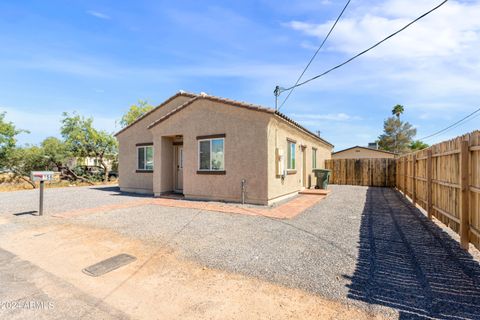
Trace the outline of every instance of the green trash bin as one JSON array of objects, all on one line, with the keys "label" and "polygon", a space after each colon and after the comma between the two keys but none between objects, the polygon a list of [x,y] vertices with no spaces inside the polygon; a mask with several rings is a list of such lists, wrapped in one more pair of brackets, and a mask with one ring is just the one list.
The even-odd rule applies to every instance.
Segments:
[{"label": "green trash bin", "polygon": [[317,181],[315,188],[318,189],[322,189],[326,190],[328,186],[328,183],[331,172],[331,170],[325,169],[313,169],[313,172],[316,177],[316,183]]}]

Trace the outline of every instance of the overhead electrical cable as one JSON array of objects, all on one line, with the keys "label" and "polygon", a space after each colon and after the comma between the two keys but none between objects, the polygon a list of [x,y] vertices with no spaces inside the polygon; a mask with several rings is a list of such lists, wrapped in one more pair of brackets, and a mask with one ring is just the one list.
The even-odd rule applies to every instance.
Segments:
[{"label": "overhead electrical cable", "polygon": [[[417,140],[424,140],[429,139],[437,135],[445,132],[450,129],[452,129],[464,123],[473,119],[474,118],[468,119],[471,117],[476,114],[480,112],[480,107],[473,112],[461,119],[443,129],[438,131],[434,133]],[[478,115],[473,118],[480,116],[480,114],[478,114]]]},{"label": "overhead electrical cable", "polygon": [[332,26],[322,42],[300,75],[295,83],[295,85],[290,89],[288,94],[281,104],[278,110],[283,106],[290,96],[295,88],[295,87],[299,82],[313,61],[326,42],[335,27],[345,11],[349,4],[350,4],[351,0],[348,0]]},{"label": "overhead electrical cable", "polygon": [[445,0],[443,2],[421,15],[400,29],[386,37],[372,46],[366,49],[345,61],[335,66],[320,74],[302,82],[296,84],[288,88],[281,89],[281,92],[287,91],[292,89],[306,84],[327,74],[343,66],[375,48],[384,42],[388,40],[403,31],[409,27],[413,24],[425,17],[434,11],[438,9],[449,1]]}]

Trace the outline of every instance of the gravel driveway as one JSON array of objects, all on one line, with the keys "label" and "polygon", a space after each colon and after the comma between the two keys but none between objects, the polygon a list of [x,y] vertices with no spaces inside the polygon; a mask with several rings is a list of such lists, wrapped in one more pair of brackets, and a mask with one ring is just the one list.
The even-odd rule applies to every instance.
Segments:
[{"label": "gravel driveway", "polygon": [[[257,216],[247,216],[149,205],[79,216],[70,222],[111,229],[128,236],[154,242],[168,247],[185,259],[198,262],[208,267],[236,272],[292,287],[306,290],[325,297],[360,306],[374,313],[380,312],[395,318],[480,319],[480,271],[479,260],[464,252],[446,231],[428,220],[399,194],[394,189],[351,186],[332,186],[332,195],[291,220],[279,220]],[[86,205],[81,197],[88,196],[99,204],[129,199],[130,195],[118,195],[112,187],[102,191],[88,187],[87,190],[65,192],[65,197],[72,197],[77,204]],[[9,212],[27,210],[25,204],[20,210],[11,205]],[[63,207],[62,211],[71,209]]]},{"label": "gravel driveway", "polygon": [[[45,214],[51,214],[82,209],[94,208],[103,205],[108,205],[121,203],[130,200],[146,196],[136,194],[120,193],[118,187],[110,185],[106,186],[69,187],[61,188],[46,188],[44,194],[44,210]],[[15,214],[19,215],[37,212],[39,205],[39,188],[32,190],[26,190],[10,192],[0,192],[0,214]]]}]

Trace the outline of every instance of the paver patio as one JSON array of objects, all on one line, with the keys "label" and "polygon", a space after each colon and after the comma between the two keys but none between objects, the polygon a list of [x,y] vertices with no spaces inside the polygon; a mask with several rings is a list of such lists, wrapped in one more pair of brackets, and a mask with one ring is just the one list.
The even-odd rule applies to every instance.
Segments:
[{"label": "paver patio", "polygon": [[149,198],[126,202],[118,204],[106,205],[93,208],[83,209],[59,213],[53,215],[54,217],[65,218],[69,218],[89,214],[146,205],[155,205],[180,208],[184,208],[201,210],[225,213],[250,215],[261,216],[280,219],[291,219],[320,201],[326,197],[325,193],[313,192],[302,194],[292,199],[287,200],[287,202],[272,208],[256,206],[255,207],[230,205],[228,204],[213,203],[205,201],[195,201],[178,199],[162,198]]}]

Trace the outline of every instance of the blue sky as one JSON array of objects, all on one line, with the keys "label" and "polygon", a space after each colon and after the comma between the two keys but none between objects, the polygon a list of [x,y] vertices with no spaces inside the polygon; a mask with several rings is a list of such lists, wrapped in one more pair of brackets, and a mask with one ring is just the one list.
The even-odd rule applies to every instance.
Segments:
[{"label": "blue sky", "polygon": [[[206,93],[273,107],[275,85],[286,87],[293,84],[343,6],[343,1],[284,1],[278,0],[236,1],[25,1],[6,0],[0,3],[0,111],[7,111],[7,119],[32,132],[20,136],[19,143],[38,143],[48,136],[59,136],[59,120],[62,112],[75,110],[86,116],[94,116],[97,127],[113,132],[119,129],[116,122],[131,104],[142,98],[156,105],[180,90]],[[446,126],[480,107],[480,1],[452,1],[405,32],[368,54],[340,69],[295,91],[281,111],[313,130],[320,130],[323,137],[335,144],[337,150],[354,145],[365,145],[381,134],[383,122],[395,104],[404,104],[406,111],[404,118],[417,127],[419,137],[425,136]],[[307,72],[306,77],[315,75],[355,54],[402,26],[441,1],[417,0],[353,1],[329,40]],[[479,128],[480,118],[476,118],[461,126],[426,142],[433,143]]]}]

